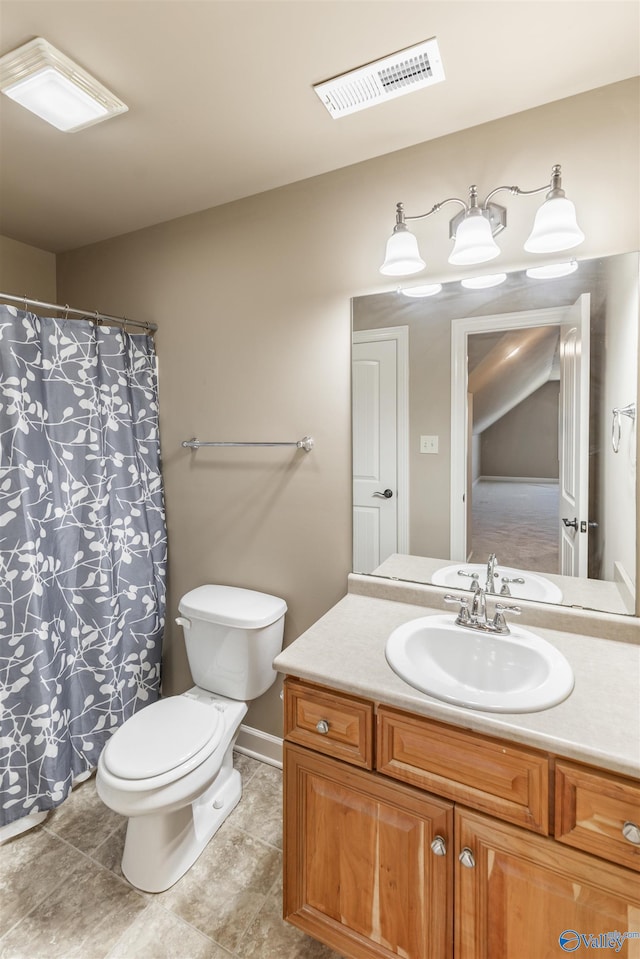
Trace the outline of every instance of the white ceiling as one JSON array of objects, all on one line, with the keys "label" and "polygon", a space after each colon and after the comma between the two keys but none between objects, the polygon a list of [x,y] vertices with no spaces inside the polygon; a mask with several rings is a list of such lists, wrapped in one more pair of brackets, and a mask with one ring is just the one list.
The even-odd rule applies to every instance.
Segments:
[{"label": "white ceiling", "polygon": [[[56,253],[333,170],[459,130],[640,74],[640,4],[635,0],[495,0],[439,0],[65,0],[0,0],[0,55],[40,35],[92,73],[129,105],[129,113],[74,134],[62,134],[1,95],[0,100],[0,234]],[[433,36],[437,36],[447,82],[333,121],[312,90],[312,84]]]}]

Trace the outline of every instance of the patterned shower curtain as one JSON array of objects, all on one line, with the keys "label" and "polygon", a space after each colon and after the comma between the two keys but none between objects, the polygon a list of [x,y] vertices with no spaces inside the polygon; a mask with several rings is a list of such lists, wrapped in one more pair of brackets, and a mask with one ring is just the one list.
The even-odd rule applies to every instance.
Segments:
[{"label": "patterned shower curtain", "polygon": [[0,826],[61,804],[76,778],[96,766],[101,749],[120,723],[158,696],[165,603],[166,539],[158,428],[157,370],[153,340],[147,335],[130,335],[115,327],[101,327],[89,320],[58,320],[0,305]]}]

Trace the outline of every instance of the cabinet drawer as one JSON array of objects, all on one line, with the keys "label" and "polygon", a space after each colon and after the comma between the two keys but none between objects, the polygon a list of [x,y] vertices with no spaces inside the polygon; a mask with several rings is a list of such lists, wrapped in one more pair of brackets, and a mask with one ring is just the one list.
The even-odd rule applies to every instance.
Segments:
[{"label": "cabinet drawer", "polygon": [[545,835],[549,834],[549,773],[547,756],[530,749],[462,730],[381,706],[378,710],[378,740],[376,764],[379,771],[395,778],[421,787],[441,796]]},{"label": "cabinet drawer", "polygon": [[285,736],[287,740],[364,768],[373,769],[373,704],[369,702],[288,678],[285,682]]},{"label": "cabinet drawer", "polygon": [[[561,761],[556,764],[556,805],[555,836],[559,841],[599,856],[615,863],[640,871],[640,783],[602,771],[589,769],[573,763]],[[625,823],[628,836],[624,835]]]}]

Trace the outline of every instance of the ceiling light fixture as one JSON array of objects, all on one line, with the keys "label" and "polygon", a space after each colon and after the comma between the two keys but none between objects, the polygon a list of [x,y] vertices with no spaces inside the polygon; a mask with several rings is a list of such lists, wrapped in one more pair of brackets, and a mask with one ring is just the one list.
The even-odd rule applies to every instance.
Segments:
[{"label": "ceiling light fixture", "polygon": [[74,132],[126,111],[128,107],[97,80],[42,38],[36,38],[0,58],[0,91],[44,120],[64,132]]},{"label": "ceiling light fixture", "polygon": [[423,219],[439,211],[445,204],[453,202],[463,207],[462,211],[450,221],[449,236],[455,241],[448,263],[462,266],[487,262],[499,255],[500,249],[493,238],[506,227],[506,208],[491,201],[500,191],[508,191],[514,195],[531,195],[547,191],[546,199],[537,212],[532,231],[524,246],[528,253],[549,253],[573,248],[584,240],[584,235],[577,224],[574,204],[566,198],[561,183],[561,166],[553,165],[550,183],[532,190],[523,190],[517,186],[500,186],[491,191],[482,203],[478,202],[477,186],[470,186],[468,202],[456,197],[450,197],[434,205],[427,213],[411,216],[405,215],[403,202],[396,205],[396,222],[393,233],[387,243],[385,259],[380,269],[381,274],[392,276],[404,276],[420,272],[426,265],[419,252],[417,241],[406,225],[406,220]]}]

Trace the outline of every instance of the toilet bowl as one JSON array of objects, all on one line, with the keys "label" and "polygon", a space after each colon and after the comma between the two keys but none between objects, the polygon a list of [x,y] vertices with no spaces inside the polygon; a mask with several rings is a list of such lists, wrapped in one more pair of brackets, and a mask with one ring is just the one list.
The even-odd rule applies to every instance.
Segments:
[{"label": "toilet bowl", "polygon": [[189,592],[178,605],[182,615],[177,621],[184,629],[189,662],[196,686],[183,694],[159,700],[140,710],[119,728],[105,746],[99,760],[96,781],[97,793],[107,806],[129,819],[122,862],[123,875],[136,887],[146,892],[161,892],[175,883],[192,865],[242,796],[241,774],[233,766],[233,748],[250,699],[261,695],[276,679],[271,663],[281,648],[286,604],[278,598],[233,587],[205,586]]}]

